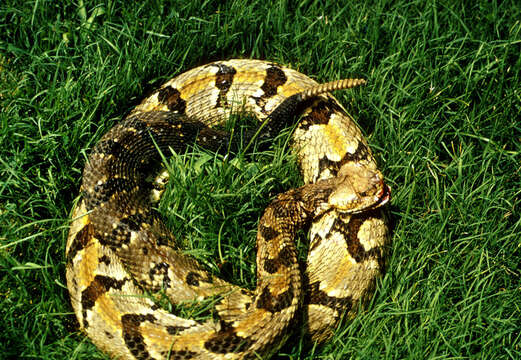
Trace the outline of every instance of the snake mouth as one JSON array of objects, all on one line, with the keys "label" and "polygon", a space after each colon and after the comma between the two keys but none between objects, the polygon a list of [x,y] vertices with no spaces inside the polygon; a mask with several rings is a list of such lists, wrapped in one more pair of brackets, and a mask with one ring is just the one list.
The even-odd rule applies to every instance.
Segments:
[{"label": "snake mouth", "polygon": [[365,205],[362,205],[354,211],[349,211],[352,213],[362,213],[362,212],[379,208],[387,204],[391,199],[391,188],[386,184],[382,181],[380,190],[371,198],[375,199]]},{"label": "snake mouth", "polygon": [[384,183],[383,182],[382,187],[382,188],[377,196],[378,197],[378,201],[371,206],[370,208],[377,208],[382,206],[388,203],[391,199],[391,187]]},{"label": "snake mouth", "polygon": [[381,175],[379,173],[371,177],[371,184],[368,186],[357,177],[353,175],[339,178],[335,189],[328,198],[328,205],[342,213],[360,213],[365,211],[383,206],[389,202],[391,198],[391,189],[384,181]]}]

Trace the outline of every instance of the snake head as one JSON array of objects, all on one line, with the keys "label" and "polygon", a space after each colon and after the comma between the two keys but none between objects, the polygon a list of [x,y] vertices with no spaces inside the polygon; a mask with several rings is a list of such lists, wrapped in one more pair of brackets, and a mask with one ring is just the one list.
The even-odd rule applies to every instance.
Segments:
[{"label": "snake head", "polygon": [[353,163],[343,165],[338,174],[338,186],[333,190],[328,199],[328,204],[341,212],[350,213],[357,213],[370,208],[374,208],[382,206],[390,200],[391,188],[384,183],[382,175],[379,170]]}]

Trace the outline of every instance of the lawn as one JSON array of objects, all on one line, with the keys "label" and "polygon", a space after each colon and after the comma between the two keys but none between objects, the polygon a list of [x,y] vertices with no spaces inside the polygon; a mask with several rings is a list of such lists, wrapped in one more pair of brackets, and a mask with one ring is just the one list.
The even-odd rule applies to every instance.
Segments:
[{"label": "lawn", "polygon": [[[256,58],[272,60],[304,72],[318,81],[360,76],[369,80],[366,87],[335,94],[360,124],[394,193],[390,208],[393,230],[387,274],[378,282],[374,299],[355,319],[342,325],[327,346],[312,349],[298,338],[282,349],[280,359],[520,359],[521,355],[521,3],[514,1],[274,1],[161,1],[137,2],[31,1],[3,0],[0,5],[0,321],[0,359],[108,359],[78,331],[66,289],[64,248],[73,200],[78,196],[82,168],[93,144],[149,92],[179,72],[217,59]],[[225,161],[199,149],[172,157],[176,175],[161,210],[171,227],[181,234],[187,249],[211,269],[231,274],[240,285],[253,286],[255,226],[264,208],[277,193],[300,184],[293,155],[287,150],[288,130],[274,140],[274,147],[254,158]],[[253,177],[252,186],[241,185]]]}]

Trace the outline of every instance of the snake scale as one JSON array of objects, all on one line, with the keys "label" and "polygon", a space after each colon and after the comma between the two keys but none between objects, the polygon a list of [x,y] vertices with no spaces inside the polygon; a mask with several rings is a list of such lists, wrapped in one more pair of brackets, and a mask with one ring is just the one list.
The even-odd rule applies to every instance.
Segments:
[{"label": "snake scale", "polygon": [[[105,134],[93,149],[84,169],[80,197],[74,208],[66,249],[68,288],[80,327],[99,348],[118,359],[265,359],[276,353],[291,333],[291,327],[300,320],[313,341],[322,342],[331,337],[335,328],[344,316],[353,316],[357,309],[373,292],[376,277],[383,272],[386,246],[389,241],[389,232],[383,206],[390,199],[390,191],[360,130],[330,92],[365,84],[361,79],[350,79],[321,84],[298,72],[271,62],[256,60],[230,60],[216,62],[192,69],[170,80],[144,100],[122,121]],[[293,133],[292,147],[296,153],[305,185],[277,196],[266,209],[259,221],[257,236],[257,286],[251,291],[231,284],[210,273],[175,245],[174,236],[165,226],[153,206],[163,189],[150,181],[160,166],[161,154],[169,151],[182,152],[193,143],[217,151],[233,149],[236,144],[231,134],[220,127],[229,117],[234,108],[240,107],[259,121],[258,129],[247,138],[271,138],[299,116],[300,120]],[[183,318],[158,306],[150,294],[165,294],[173,305],[220,296],[214,308],[215,318],[201,322]],[[306,264],[298,265],[294,239],[301,228],[307,231],[310,245]]]}]

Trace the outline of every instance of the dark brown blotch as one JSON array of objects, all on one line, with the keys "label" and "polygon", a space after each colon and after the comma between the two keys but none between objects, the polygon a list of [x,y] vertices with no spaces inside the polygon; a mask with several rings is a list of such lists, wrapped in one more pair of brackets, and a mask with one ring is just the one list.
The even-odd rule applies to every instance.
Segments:
[{"label": "dark brown blotch", "polygon": [[202,281],[209,283],[213,283],[213,277],[211,274],[207,274],[204,278],[201,274],[194,272],[189,272],[187,275],[185,280],[187,284],[191,285],[192,286],[199,286],[199,282]]},{"label": "dark brown blotch", "polygon": [[88,287],[83,290],[81,296],[81,300],[82,308],[85,310],[91,309],[94,305],[97,299],[102,295],[112,288],[120,290],[121,288],[128,279],[118,280],[111,277],[100,275],[96,275],[93,280]]},{"label": "dark brown blotch", "polygon": [[277,272],[281,266],[289,267],[296,261],[294,251],[287,247],[283,247],[280,251],[278,255],[275,259],[268,259],[270,258],[264,260],[263,268],[267,273],[273,274]]},{"label": "dark brown blotch", "polygon": [[197,273],[193,272],[189,272],[186,277],[186,283],[191,286],[199,286],[199,280],[201,277],[201,275]]},{"label": "dark brown blotch", "polygon": [[277,237],[280,233],[272,227],[261,224],[259,227],[259,232],[261,236],[264,240],[268,242],[272,240]]},{"label": "dark brown blotch", "polygon": [[374,209],[362,213],[353,215],[348,219],[336,218],[333,224],[332,230],[343,234],[346,241],[347,249],[349,253],[357,263],[361,262],[371,257],[375,257],[380,260],[382,252],[381,248],[375,247],[366,251],[359,238],[358,233],[363,223],[370,218],[375,217],[382,217],[379,213],[380,209]]},{"label": "dark brown blotch", "polygon": [[277,260],[275,259],[266,259],[263,266],[263,269],[267,272],[271,274],[273,274],[277,272],[279,267],[279,264]]},{"label": "dark brown blotch", "polygon": [[310,113],[303,117],[299,125],[299,129],[304,130],[308,130],[310,126],[315,125],[321,124],[323,125],[328,124],[332,114],[336,112],[345,115],[347,115],[343,109],[337,104],[335,100],[330,98],[326,99],[321,99],[313,105],[312,105]]},{"label": "dark brown blotch", "polygon": [[264,287],[261,293],[256,300],[256,309],[263,309],[272,313],[279,312],[284,309],[291,306],[294,296],[295,296],[293,287],[291,283],[286,291],[276,296],[272,295],[268,287]]},{"label": "dark brown blotch", "polygon": [[284,266],[288,267],[292,265],[292,264],[296,262],[296,255],[294,251],[291,247],[285,246],[280,251],[278,257],[278,261]]},{"label": "dark brown blotch", "polygon": [[295,295],[293,289],[292,285],[290,283],[288,290],[280,294],[276,297],[276,303],[277,305],[275,309],[275,312],[282,311],[282,310],[291,306]]},{"label": "dark brown blotch", "polygon": [[256,308],[260,309],[264,309],[268,311],[273,312],[273,297],[268,287],[264,287],[260,295],[257,297],[256,302]]},{"label": "dark brown blotch", "polygon": [[99,260],[100,263],[103,263],[108,266],[109,264],[110,266],[111,260],[107,255],[104,255],[100,257]]},{"label": "dark brown blotch", "polygon": [[[266,70],[266,76],[263,84],[261,87],[264,93],[258,97],[252,96],[252,98],[261,109],[261,112],[265,114],[267,113],[265,109],[266,104],[266,100],[272,97],[277,94],[278,87],[287,82],[287,78],[282,69],[274,65],[270,67]],[[283,116],[276,116],[275,122],[280,120],[280,118],[286,118],[287,112],[286,110],[287,106],[281,106],[293,97],[289,97],[291,98],[286,99],[283,104],[277,108],[279,111],[284,113]],[[270,130],[265,128],[265,132],[267,136],[272,136]],[[293,108],[291,105],[290,107],[292,110]],[[293,114],[293,111],[290,112]]]},{"label": "dark brown blotch", "polygon": [[94,307],[96,300],[112,288],[120,290],[127,280],[128,279],[119,280],[106,276],[100,275],[96,275],[91,283],[82,291],[81,296],[81,301],[83,317],[84,327],[87,328],[88,324],[86,317],[87,317],[86,311]]},{"label": "dark brown blotch", "polygon": [[84,249],[87,244],[94,235],[94,230],[93,225],[89,223],[82,228],[76,235],[73,240],[71,246],[67,255],[67,261],[70,263],[77,253],[83,249]]},{"label": "dark brown blotch", "polygon": [[336,161],[333,161],[328,158],[326,154],[323,157],[319,159],[319,174],[321,174],[324,170],[328,169],[330,172],[331,176],[336,176],[337,173],[340,167],[340,162]]},{"label": "dark brown blotch", "polygon": [[182,99],[179,90],[175,89],[170,86],[167,86],[159,91],[158,96],[158,101],[163,104],[167,106],[169,110],[180,114],[184,113],[186,109],[186,101]]},{"label": "dark brown blotch", "polygon": [[338,312],[338,315],[345,311],[349,311],[353,305],[353,301],[351,296],[341,297],[333,297],[328,295],[323,291],[319,289],[319,282],[314,283],[309,285],[306,294],[305,302],[310,304],[314,304],[326,306],[335,310]]},{"label": "dark brown blotch", "polygon": [[237,335],[233,329],[222,331],[217,333],[212,337],[205,342],[204,347],[209,351],[218,354],[235,353],[239,353],[243,352],[250,347],[252,342],[248,339]]},{"label": "dark brown blotch", "polygon": [[152,314],[143,315],[139,314],[126,314],[121,317],[123,339],[127,347],[134,357],[141,360],[152,360],[152,358],[146,349],[146,345],[144,341],[144,336],[141,334],[140,323],[147,321],[154,323],[156,319]]},{"label": "dark brown blotch", "polygon": [[282,69],[276,66],[270,66],[266,71],[266,76],[263,84],[261,88],[264,92],[263,98],[268,98],[274,96],[277,92],[277,88],[282,85],[286,83],[287,78]]},{"label": "dark brown blotch", "polygon": [[299,129],[304,130],[308,130],[310,126],[320,124],[328,124],[333,111],[327,102],[323,100],[319,100],[316,104],[312,106],[310,113],[303,117],[299,125]]},{"label": "dark brown blotch", "polygon": [[356,262],[362,262],[366,257],[366,252],[358,237],[358,233],[360,228],[364,221],[364,219],[359,217],[354,216],[349,220],[348,227],[348,236],[346,237],[346,241],[347,247],[349,252]]},{"label": "dark brown blotch", "polygon": [[213,66],[217,66],[218,70],[216,73],[215,86],[220,90],[219,93],[216,104],[215,108],[226,106],[228,105],[226,95],[230,88],[233,82],[234,75],[236,74],[236,70],[232,67],[222,64],[213,64]]},{"label": "dark brown blotch", "polygon": [[171,325],[166,327],[167,332],[171,335],[176,335],[182,331],[188,329],[188,327],[182,326],[173,326]]},{"label": "dark brown blotch", "polygon": [[339,165],[342,165],[348,162],[358,162],[362,160],[366,160],[368,159],[370,154],[369,151],[368,147],[361,141],[359,141],[358,144],[357,149],[352,153],[347,152],[341,160]]},{"label": "dark brown blotch", "polygon": [[168,277],[169,264],[164,262],[162,262],[155,264],[149,271],[149,278],[153,281],[161,281],[162,283],[163,288],[169,288],[170,286],[171,280],[169,276]]},{"label": "dark brown blotch", "polygon": [[222,64],[211,64],[218,67],[218,71],[216,72],[216,76],[215,85],[218,89],[228,91],[231,86],[233,82],[233,78],[236,73],[236,69],[230,66]]},{"label": "dark brown blotch", "polygon": [[174,360],[188,360],[195,359],[197,355],[197,352],[195,352],[188,350],[172,350],[170,351],[165,351],[161,353],[165,359]]}]

